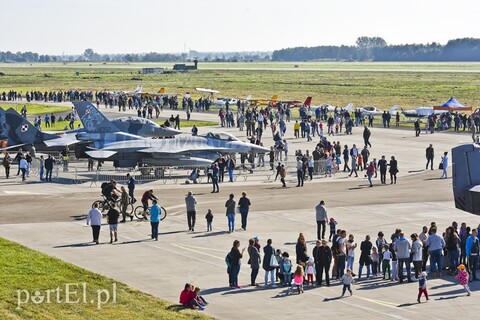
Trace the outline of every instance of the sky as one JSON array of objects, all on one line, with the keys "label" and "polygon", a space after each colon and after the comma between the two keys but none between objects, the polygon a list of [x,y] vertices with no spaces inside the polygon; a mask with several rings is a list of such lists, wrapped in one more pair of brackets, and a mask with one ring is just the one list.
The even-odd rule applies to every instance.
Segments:
[{"label": "sky", "polygon": [[177,53],[192,50],[213,52],[252,51],[272,51],[276,49],[299,46],[338,45],[354,45],[358,36],[380,36],[389,44],[422,43],[436,42],[444,44],[450,39],[469,37],[480,38],[480,21],[477,16],[480,6],[478,0],[304,0],[203,0],[0,0],[2,15],[0,22],[1,37],[0,51],[31,51],[43,54],[80,54],[88,47],[99,53],[127,53],[166,52]]}]

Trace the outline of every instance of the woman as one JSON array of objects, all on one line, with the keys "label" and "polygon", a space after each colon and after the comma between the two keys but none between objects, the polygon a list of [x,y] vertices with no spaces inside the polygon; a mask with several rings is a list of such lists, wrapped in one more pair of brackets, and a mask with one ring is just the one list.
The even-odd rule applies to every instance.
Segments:
[{"label": "woman", "polygon": [[240,253],[239,249],[240,245],[240,241],[236,239],[233,243],[233,246],[230,252],[230,257],[231,265],[229,277],[230,279],[230,287],[239,289],[241,288],[238,284],[238,276],[240,269],[240,261],[243,256],[243,253],[245,249],[244,247]]},{"label": "woman", "polygon": [[273,256],[275,260],[275,252],[272,246],[271,247],[272,241],[273,240],[269,239],[267,241],[267,245],[263,248],[264,253],[263,268],[265,271],[265,287],[269,286],[268,285],[268,277],[270,273],[271,285],[272,288],[276,288],[275,281],[275,272],[274,272],[276,267],[271,265],[271,261]]},{"label": "woman", "polygon": [[249,255],[249,263],[251,267],[252,271],[251,272],[251,285],[254,286],[259,286],[256,282],[256,278],[258,274],[259,270],[259,267],[261,260],[260,254],[258,249],[254,246],[255,242],[253,238],[252,237],[249,241],[248,253]]},{"label": "woman", "polygon": [[305,268],[306,263],[308,260],[307,248],[305,238],[303,234],[304,233],[300,233],[297,241],[296,248],[296,255],[297,259],[296,263],[300,265],[304,268]]},{"label": "woman", "polygon": [[375,165],[373,161],[371,161],[369,165],[366,169],[367,172],[366,173],[369,183],[369,187],[373,187],[372,180],[373,175],[375,172]]},{"label": "woman", "polygon": [[351,233],[349,236],[349,238],[346,244],[347,252],[347,269],[353,270],[354,259],[355,257],[355,250],[357,246],[357,243],[354,242],[354,237]]},{"label": "woman", "polygon": [[412,256],[412,260],[415,273],[415,278],[419,279],[418,278],[422,271],[423,258],[422,257],[422,247],[423,247],[422,243],[419,238],[419,236],[415,233],[411,234],[412,246],[411,250]]},{"label": "woman", "polygon": [[359,268],[358,279],[360,279],[362,274],[363,266],[366,266],[367,270],[367,279],[370,278],[372,260],[371,258],[371,254],[372,244],[370,240],[370,236],[368,234],[365,239],[361,244],[361,248],[360,246],[361,253],[359,261]]},{"label": "woman", "polygon": [[461,242],[460,238],[457,233],[452,226],[451,226],[447,228],[446,232],[446,236],[445,240],[446,244],[446,249],[448,253],[449,263],[450,272],[452,273],[456,272],[457,268],[459,264],[459,246]]},{"label": "woman", "polygon": [[400,171],[398,169],[398,165],[397,161],[394,156],[392,156],[389,164],[387,165],[390,167],[389,172],[390,174],[391,184],[396,184],[396,180],[397,180],[396,174]]},{"label": "woman", "polygon": [[442,158],[441,159],[441,164],[442,174],[441,178],[447,179],[447,175],[448,159],[448,152],[444,152],[444,154]]}]

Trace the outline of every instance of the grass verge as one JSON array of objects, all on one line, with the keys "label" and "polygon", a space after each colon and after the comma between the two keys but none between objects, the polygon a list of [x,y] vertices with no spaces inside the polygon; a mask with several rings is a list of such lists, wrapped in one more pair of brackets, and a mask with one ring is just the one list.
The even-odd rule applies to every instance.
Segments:
[{"label": "grass verge", "polygon": [[61,112],[66,112],[71,110],[71,107],[51,105],[47,105],[32,103],[20,102],[16,104],[8,103],[10,104],[0,104],[0,108],[6,110],[10,108],[10,107],[14,109],[19,113],[20,113],[23,106],[26,105],[27,107],[27,115],[42,115]]},{"label": "grass verge", "polygon": [[[191,310],[184,310],[168,302],[144,293],[108,278],[94,273],[10,241],[0,238],[0,319],[137,319],[212,319]],[[26,301],[27,291],[32,297],[36,291],[45,298],[41,304],[30,301],[21,305],[21,309],[17,308],[19,295],[22,301]],[[65,284],[79,284],[79,287],[71,287],[71,290],[76,290],[78,296],[70,295],[70,301],[80,299],[80,303],[65,303]],[[98,290],[108,290],[110,294],[110,301],[97,308]],[[59,288],[63,290],[60,294],[61,303],[57,303],[57,293],[51,293],[50,299],[51,303],[46,303],[46,290]],[[82,303],[84,294],[82,283],[86,283],[86,303]],[[116,303],[112,303],[114,282],[116,286]],[[106,292],[102,297],[106,301]],[[19,290],[26,290],[19,294]]]}]

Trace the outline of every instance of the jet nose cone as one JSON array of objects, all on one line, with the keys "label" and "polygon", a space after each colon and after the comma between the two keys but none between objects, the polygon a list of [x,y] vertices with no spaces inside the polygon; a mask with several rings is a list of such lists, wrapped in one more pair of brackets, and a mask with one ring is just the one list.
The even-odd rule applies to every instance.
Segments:
[{"label": "jet nose cone", "polygon": [[173,136],[178,135],[182,133],[182,131],[171,128],[164,128],[164,134],[167,136]]},{"label": "jet nose cone", "polygon": [[268,153],[270,150],[267,148],[256,145],[252,145],[251,147],[253,152],[258,153]]}]

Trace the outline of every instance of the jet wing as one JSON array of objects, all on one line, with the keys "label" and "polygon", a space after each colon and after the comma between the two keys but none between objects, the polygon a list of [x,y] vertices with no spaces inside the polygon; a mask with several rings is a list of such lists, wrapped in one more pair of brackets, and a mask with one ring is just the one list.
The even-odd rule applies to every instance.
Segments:
[{"label": "jet wing", "polygon": [[136,151],[138,152],[147,153],[168,154],[172,154],[188,152],[206,151],[217,152],[229,152],[232,150],[228,148],[203,147],[201,148],[171,148],[173,149],[157,148],[153,147],[151,148],[147,148]]},{"label": "jet wing", "polygon": [[98,150],[93,150],[91,151],[86,151],[87,154],[91,157],[97,159],[107,159],[117,153],[116,151]]},{"label": "jet wing", "polygon": [[80,142],[80,141],[74,138],[66,137],[60,137],[57,139],[45,140],[44,142],[47,147],[67,146],[75,144]]},{"label": "jet wing", "polygon": [[4,151],[12,149],[14,149],[27,145],[27,143],[23,143],[21,144],[20,144],[9,146],[2,148],[0,148],[0,151]]}]

